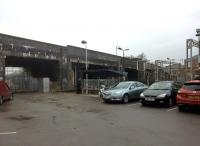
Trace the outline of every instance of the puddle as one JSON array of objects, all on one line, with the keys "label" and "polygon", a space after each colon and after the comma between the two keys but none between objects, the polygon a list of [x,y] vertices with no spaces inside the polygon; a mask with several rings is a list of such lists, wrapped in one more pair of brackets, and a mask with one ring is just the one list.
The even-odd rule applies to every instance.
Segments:
[{"label": "puddle", "polygon": [[20,116],[9,117],[9,119],[17,121],[27,121],[32,119],[34,118],[30,116],[18,115]]},{"label": "puddle", "polygon": [[69,105],[66,106],[62,103],[56,103],[56,106],[59,107],[69,109],[69,110],[75,108],[73,106],[69,106]]},{"label": "puddle", "polygon": [[4,103],[4,105],[1,105],[0,108],[0,112],[9,112],[11,110],[10,107],[10,103]]},{"label": "puddle", "polygon": [[105,111],[101,109],[90,109],[86,111],[88,112],[95,113],[99,113]]},{"label": "puddle", "polygon": [[58,101],[58,99],[54,98],[49,98],[47,99],[54,102]]},{"label": "puddle", "polygon": [[63,104],[62,103],[58,103],[57,101],[56,106],[59,107],[63,107]]},{"label": "puddle", "polygon": [[52,123],[55,124],[56,124],[56,116],[54,116],[56,115],[52,116]]},{"label": "puddle", "polygon": [[10,110],[10,108],[6,106],[2,106],[0,109],[0,112],[9,112]]},{"label": "puddle", "polygon": [[69,109],[73,109],[73,107],[71,106],[65,106],[65,108],[71,110]]},{"label": "puddle", "polygon": [[0,108],[0,112],[9,112],[11,110],[7,108],[2,108],[1,110]]}]

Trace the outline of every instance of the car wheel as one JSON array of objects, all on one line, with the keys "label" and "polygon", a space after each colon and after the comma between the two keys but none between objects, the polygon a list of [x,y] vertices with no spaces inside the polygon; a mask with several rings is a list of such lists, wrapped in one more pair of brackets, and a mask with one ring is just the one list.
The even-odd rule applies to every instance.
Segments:
[{"label": "car wheel", "polygon": [[129,95],[127,94],[126,93],[123,97],[122,101],[124,102],[122,103],[128,103],[129,101]]},{"label": "car wheel", "polygon": [[182,105],[178,105],[178,109],[180,112],[184,112],[185,111],[185,107]]},{"label": "car wheel", "polygon": [[143,101],[142,103],[141,101],[142,105],[142,106],[146,106],[147,104],[147,103]]},{"label": "car wheel", "polygon": [[173,106],[173,99],[171,98],[169,98],[167,102],[167,106],[169,107]]},{"label": "car wheel", "polygon": [[102,101],[101,99],[102,103],[108,103],[108,101],[102,98],[101,97]]},{"label": "car wheel", "polygon": [[0,105],[4,104],[3,103],[3,98],[4,97],[0,96]]}]

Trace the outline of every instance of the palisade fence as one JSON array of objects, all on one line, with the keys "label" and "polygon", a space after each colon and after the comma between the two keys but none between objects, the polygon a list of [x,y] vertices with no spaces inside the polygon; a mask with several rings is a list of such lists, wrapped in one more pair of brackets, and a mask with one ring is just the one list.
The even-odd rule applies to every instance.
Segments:
[{"label": "palisade fence", "polygon": [[[13,93],[22,92],[43,92],[43,78],[34,78],[30,76],[31,77],[17,76],[16,77],[12,77],[6,78],[6,82],[11,89]],[[50,92],[54,92],[61,91],[60,85],[59,82],[50,82]]]},{"label": "palisade fence", "polygon": [[26,78],[23,76],[16,76],[18,77],[6,78],[6,81],[14,93],[15,92],[34,92],[39,91],[41,86],[41,82],[38,79],[29,77],[27,78],[26,76]]},{"label": "palisade fence", "polygon": [[[116,78],[114,79],[88,79],[88,90],[91,91],[98,91],[101,87],[101,85],[103,85],[107,88],[113,87],[114,86],[121,81],[123,80],[120,78]],[[82,91],[86,90],[86,80],[84,79],[82,83]]]}]

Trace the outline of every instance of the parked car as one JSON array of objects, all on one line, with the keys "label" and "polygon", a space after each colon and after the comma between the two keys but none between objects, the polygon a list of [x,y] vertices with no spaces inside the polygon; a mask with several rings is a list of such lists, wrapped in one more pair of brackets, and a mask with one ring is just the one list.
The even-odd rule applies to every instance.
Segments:
[{"label": "parked car", "polygon": [[102,95],[103,95],[102,99],[106,102],[111,101],[120,101],[124,103],[128,103],[130,100],[135,99],[139,99],[140,95],[140,93],[142,93],[146,88],[147,90],[147,86],[144,84],[140,82],[132,81],[124,81],[117,84],[117,85],[107,90],[104,90]]},{"label": "parked car", "polygon": [[176,102],[176,96],[178,92],[178,91],[181,87],[181,83],[179,83],[175,81],[159,81],[154,83],[146,90],[142,93],[141,93],[140,97],[142,105],[153,104],[151,103],[163,104],[167,106],[173,106]]},{"label": "parked car", "polygon": [[192,80],[187,82],[186,82],[178,92],[177,97],[176,95],[177,103],[179,111],[184,111],[187,107],[192,106],[200,106],[200,80]]},{"label": "parked car", "polygon": [[7,100],[12,100],[13,99],[13,95],[11,90],[5,81],[1,80],[0,81],[0,105],[3,104],[4,101]]}]

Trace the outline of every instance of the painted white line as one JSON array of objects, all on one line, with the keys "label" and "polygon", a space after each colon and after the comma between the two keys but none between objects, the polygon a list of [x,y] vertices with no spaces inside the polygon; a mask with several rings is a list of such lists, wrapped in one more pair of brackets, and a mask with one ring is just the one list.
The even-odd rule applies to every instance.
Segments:
[{"label": "painted white line", "polygon": [[176,108],[178,107],[176,107],[166,110],[168,112],[174,110],[178,109]]},{"label": "painted white line", "polygon": [[129,106],[134,106],[142,104],[140,103],[141,102],[137,103],[126,105]]},{"label": "painted white line", "polygon": [[16,134],[18,132],[0,132],[0,135],[5,135]]}]

